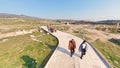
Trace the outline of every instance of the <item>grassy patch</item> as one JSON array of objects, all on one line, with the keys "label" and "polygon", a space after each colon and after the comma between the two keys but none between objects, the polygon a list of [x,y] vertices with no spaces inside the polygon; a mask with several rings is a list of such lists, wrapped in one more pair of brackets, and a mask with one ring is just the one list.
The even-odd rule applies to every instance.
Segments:
[{"label": "grassy patch", "polygon": [[84,36],[84,38],[82,33],[74,33],[75,36],[76,34],[76,36],[81,38],[82,39],[90,40],[90,38],[86,36]]},{"label": "grassy patch", "polygon": [[[48,56],[51,51],[51,47],[50,49],[46,44],[46,43],[50,45],[48,46],[54,46],[54,48],[56,47],[57,43],[56,37],[55,39],[54,37],[50,35],[46,35],[46,33],[31,33],[33,34],[19,35],[21,36],[10,37],[2,39],[0,39],[0,68],[29,68],[29,64],[30,65],[33,63],[32,67],[33,66],[34,68],[34,64],[36,67],[37,68],[38,68],[39,65],[43,63],[44,59]],[[34,35],[36,37],[34,38],[40,41],[36,41],[31,38],[30,35]],[[7,41],[3,42],[1,41],[5,39],[9,39]],[[32,62],[36,61],[35,62],[35,64]],[[30,63],[25,63],[28,62]]]},{"label": "grassy patch", "polygon": [[110,33],[115,33],[113,34],[117,33],[117,28],[111,28]]},{"label": "grassy patch", "polygon": [[57,29],[63,31],[67,31],[70,27],[66,25],[62,26],[56,26]]},{"label": "grassy patch", "polygon": [[112,43],[108,41],[104,42],[103,42],[99,40],[94,42],[93,41],[94,46],[102,53],[113,66],[115,68],[120,68],[120,47],[118,46],[113,45]]},{"label": "grassy patch", "polygon": [[76,30],[72,31],[75,33],[79,33],[80,32]]},{"label": "grassy patch", "polygon": [[113,27],[107,27],[109,28],[103,27],[97,27],[94,29],[98,30],[105,31],[107,30],[111,33],[116,34],[117,32],[117,27],[115,26]]}]

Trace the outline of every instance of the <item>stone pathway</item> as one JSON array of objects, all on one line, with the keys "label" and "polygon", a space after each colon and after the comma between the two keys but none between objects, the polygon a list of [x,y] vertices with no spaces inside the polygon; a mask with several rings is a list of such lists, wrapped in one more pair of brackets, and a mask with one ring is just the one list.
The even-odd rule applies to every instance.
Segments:
[{"label": "stone pathway", "polygon": [[[80,45],[83,40],[77,37],[70,34],[65,33],[60,31],[58,31],[54,33],[51,33],[56,37],[58,38],[59,42],[58,46],[49,60],[46,65],[45,68],[109,68],[109,66],[105,64],[103,60],[101,60],[92,47],[88,44],[88,49],[86,54],[81,61],[80,56],[80,54],[78,50],[79,45]],[[68,43],[70,39],[75,39],[76,43],[77,46],[75,50],[75,54],[71,57],[70,58],[70,53],[68,49]],[[46,31],[48,31],[47,28],[48,27],[42,26],[42,30],[43,29]]]}]

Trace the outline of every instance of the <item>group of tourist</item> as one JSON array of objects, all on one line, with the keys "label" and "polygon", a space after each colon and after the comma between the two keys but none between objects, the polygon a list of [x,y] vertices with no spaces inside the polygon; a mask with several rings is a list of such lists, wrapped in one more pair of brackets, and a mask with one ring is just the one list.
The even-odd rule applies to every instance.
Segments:
[{"label": "group of tourist", "polygon": [[56,32],[56,28],[54,27],[46,27],[48,28],[48,31],[52,32],[50,33]]},{"label": "group of tourist", "polygon": [[[87,46],[86,40],[83,40],[78,49],[81,54],[80,56],[81,60],[84,54],[85,55],[86,54]],[[76,46],[76,43],[74,39],[71,39],[69,42],[68,48],[70,51],[70,55],[72,58],[73,53],[74,54]],[[54,27],[47,27],[48,31],[52,32],[50,33],[56,32],[56,28]]]},{"label": "group of tourist", "polygon": [[[86,53],[87,48],[87,44],[85,40],[83,40],[83,41],[80,45],[78,49],[79,51],[80,52],[81,52],[80,58],[82,59],[83,55],[87,54]],[[76,46],[76,43],[74,39],[71,39],[69,42],[68,48],[70,51],[70,55],[72,58],[73,53],[74,54]]]}]

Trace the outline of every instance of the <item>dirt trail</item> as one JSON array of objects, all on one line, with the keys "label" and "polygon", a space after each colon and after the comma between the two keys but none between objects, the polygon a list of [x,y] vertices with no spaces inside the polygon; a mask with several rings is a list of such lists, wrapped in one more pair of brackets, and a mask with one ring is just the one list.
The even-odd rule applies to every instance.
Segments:
[{"label": "dirt trail", "polygon": [[26,30],[13,32],[7,33],[3,33],[5,34],[0,33],[0,39],[3,38],[15,36],[20,35],[22,35],[34,32],[35,30],[36,32],[36,29],[32,29],[30,30]]}]

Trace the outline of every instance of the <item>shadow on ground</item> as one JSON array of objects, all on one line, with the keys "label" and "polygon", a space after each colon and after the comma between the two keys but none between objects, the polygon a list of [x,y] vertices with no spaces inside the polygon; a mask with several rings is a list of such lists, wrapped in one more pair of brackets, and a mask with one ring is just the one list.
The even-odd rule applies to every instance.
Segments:
[{"label": "shadow on ground", "polygon": [[120,39],[110,38],[112,39],[107,40],[109,41],[120,46]]},{"label": "shadow on ground", "polygon": [[[58,46],[57,50],[70,56],[70,52],[64,48]],[[79,54],[75,53],[74,54],[76,57],[80,57]]]},{"label": "shadow on ground", "polygon": [[36,68],[36,64],[37,64],[35,60],[35,59],[32,58],[26,55],[22,56],[21,59],[26,63],[24,63],[22,68]]}]

